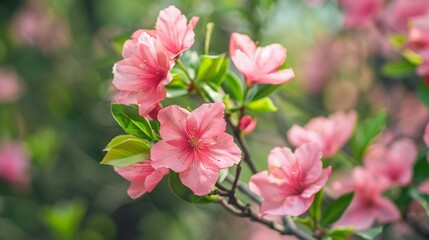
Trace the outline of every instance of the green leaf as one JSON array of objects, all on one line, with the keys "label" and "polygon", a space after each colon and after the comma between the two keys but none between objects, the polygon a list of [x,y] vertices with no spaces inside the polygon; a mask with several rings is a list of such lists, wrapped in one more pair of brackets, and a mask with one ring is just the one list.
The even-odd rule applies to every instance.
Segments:
[{"label": "green leaf", "polygon": [[407,49],[402,52],[402,55],[410,62],[416,65],[419,65],[423,63],[423,58],[418,54],[411,50]]},{"label": "green leaf", "polygon": [[252,99],[254,101],[261,99],[268,96],[274,92],[280,89],[284,84],[275,85],[265,84],[263,85],[258,85],[258,88],[256,93]]},{"label": "green leaf", "polygon": [[132,105],[112,104],[111,107],[112,114],[115,119],[118,123],[123,129],[126,133],[142,138],[152,141],[154,138],[153,132],[149,120],[139,115],[138,111],[138,107],[136,105]]},{"label": "green leaf", "polygon": [[273,112],[277,111],[277,108],[269,97],[266,97],[255,101],[253,101],[247,104],[246,109],[256,112]]},{"label": "green leaf", "polygon": [[[339,228],[334,228],[328,231],[326,235],[329,238],[326,238],[326,240],[330,239],[335,240],[348,240],[352,234],[353,232],[353,228],[347,227],[337,227]],[[325,238],[322,239],[325,240]]]},{"label": "green leaf", "polygon": [[405,35],[401,34],[395,34],[397,35],[393,35],[389,37],[388,36],[388,40],[390,44],[397,48],[402,48],[405,43],[406,43],[407,39],[407,37]]},{"label": "green leaf", "polygon": [[201,62],[198,69],[197,74],[197,78],[199,82],[204,82],[209,84],[213,89],[217,90],[217,88],[222,82],[225,78],[228,66],[228,60],[225,56],[225,54],[224,54],[214,56],[212,55],[203,55],[201,58]]},{"label": "green leaf", "polygon": [[243,84],[239,77],[237,75],[230,71],[228,71],[226,75],[225,80],[222,84],[222,87],[225,92],[225,93],[229,94],[230,97],[238,101],[242,101],[244,96],[244,89]]},{"label": "green leaf", "polygon": [[322,210],[321,212],[322,207],[323,197],[324,197],[324,193],[323,188],[322,190],[318,192],[315,196],[314,200],[309,210],[310,215],[317,221],[315,222],[320,222],[321,216]]},{"label": "green leaf", "polygon": [[387,120],[388,115],[385,111],[381,111],[373,118],[369,119],[362,123],[358,123],[358,125],[351,139],[350,144],[350,149],[352,153],[354,158],[360,161],[362,159],[363,155],[368,147],[377,136],[382,132],[385,127]]},{"label": "green leaf", "polygon": [[429,83],[428,85],[424,80],[420,81],[417,90],[417,94],[421,102],[422,102],[427,106],[429,107]]},{"label": "green leaf", "polygon": [[422,149],[419,153],[417,159],[417,160],[414,166],[413,175],[413,183],[419,183],[427,179],[429,171],[429,163],[428,165],[426,154],[427,156],[427,149]]},{"label": "green leaf", "polygon": [[170,190],[179,198],[191,203],[204,203],[213,202],[214,200],[213,196],[198,196],[194,194],[193,193],[189,188],[183,185],[178,174],[172,171],[170,171],[168,177],[168,182]]},{"label": "green leaf", "polygon": [[415,188],[411,188],[410,187],[409,192],[410,197],[417,201],[425,210],[426,213],[429,217],[429,195],[424,194],[419,191]]},{"label": "green leaf", "polygon": [[368,240],[373,240],[377,239],[377,238],[383,231],[383,227],[379,226],[381,227],[376,227],[365,230],[358,231],[354,232],[354,235],[358,236],[363,239]]},{"label": "green leaf", "polygon": [[312,219],[310,218],[312,217],[294,217],[292,218],[294,222],[301,224],[307,227],[312,230],[314,228],[314,224]]},{"label": "green leaf", "polygon": [[382,74],[387,77],[389,77],[395,79],[400,79],[405,77],[414,75],[416,66],[408,61],[403,60],[401,61],[393,62],[385,64],[382,68]]},{"label": "green leaf", "polygon": [[45,224],[55,237],[55,239],[74,239],[73,236],[75,236],[86,211],[86,206],[84,202],[79,199],[77,199],[67,202],[62,202],[58,203],[53,206],[47,206],[43,208],[41,212],[42,216],[43,223]]},{"label": "green leaf", "polygon": [[350,193],[340,197],[327,206],[323,221],[324,225],[329,225],[333,223],[339,219],[347,208],[353,199],[354,193]]},{"label": "green leaf", "polygon": [[148,143],[144,140],[135,137],[130,135],[120,135],[115,138],[107,145],[106,149],[108,152],[100,163],[122,168],[126,167],[135,163],[149,159],[150,153],[150,147]]}]

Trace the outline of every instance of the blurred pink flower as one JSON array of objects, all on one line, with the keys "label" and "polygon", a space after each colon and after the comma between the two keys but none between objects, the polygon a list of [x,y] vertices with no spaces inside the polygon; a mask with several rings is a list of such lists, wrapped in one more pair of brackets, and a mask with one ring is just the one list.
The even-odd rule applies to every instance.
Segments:
[{"label": "blurred pink flower", "polygon": [[260,224],[252,222],[248,227],[246,227],[247,232],[249,232],[248,236],[242,240],[298,240],[298,238],[294,236],[290,235],[284,235],[280,234],[280,233]]},{"label": "blurred pink flower", "polygon": [[321,6],[319,5],[325,4],[327,0],[304,0],[306,4],[312,7]]},{"label": "blurred pink flower", "polygon": [[69,36],[69,29],[67,24],[64,19],[52,14],[47,7],[42,4],[42,1],[29,0],[22,9],[19,10],[13,18],[11,24],[11,28],[12,32],[19,41],[31,45],[35,45],[43,49],[54,49],[63,47],[68,45],[70,37]]},{"label": "blurred pink flower", "polygon": [[388,26],[390,28],[394,31],[407,32],[410,19],[414,17],[421,16],[429,13],[429,1],[425,0],[393,0],[388,6],[383,13],[383,19]]},{"label": "blurred pink flower", "polygon": [[417,52],[417,53],[420,51],[429,47],[429,15],[425,15],[425,16],[416,17],[411,20],[411,28],[409,31],[408,36],[408,40],[405,46]]},{"label": "blurred pink flower", "polygon": [[149,159],[129,166],[124,168],[114,168],[117,173],[127,180],[131,182],[131,184],[127,191],[129,196],[133,199],[137,198],[148,192],[151,192],[162,179],[169,171],[167,168],[162,168],[154,169],[152,166],[152,161]]},{"label": "blurred pink flower", "polygon": [[29,169],[29,158],[26,152],[21,144],[14,142],[4,142],[0,144],[0,178],[12,184],[24,185],[28,184],[29,178],[28,167]]},{"label": "blurred pink flower", "polygon": [[256,119],[252,119],[252,117],[248,115],[246,115],[241,118],[239,128],[244,134],[249,134],[255,129],[257,122],[257,120]]},{"label": "blurred pink flower", "polygon": [[252,191],[262,196],[263,200],[260,210],[261,214],[276,215],[285,215],[298,216],[303,214],[311,205],[314,199],[314,195],[321,190],[326,183],[331,173],[331,166],[323,170],[321,158],[322,154],[317,144],[311,143],[304,144],[297,148],[294,154],[289,148],[284,147],[282,148],[278,147],[273,149],[268,158],[268,165],[269,171],[264,171],[256,174],[251,177],[249,185]]},{"label": "blurred pink flower", "polygon": [[17,74],[13,69],[7,68],[0,68],[0,103],[3,102],[11,102],[16,101],[19,97],[22,91],[22,86],[20,82],[19,78]]},{"label": "blurred pink flower", "polygon": [[354,28],[365,27],[371,24],[378,16],[384,4],[384,0],[339,0],[339,3],[342,8],[344,12],[345,17],[344,22],[345,27],[350,28]]},{"label": "blurred pink flower", "polygon": [[198,22],[199,18],[197,17],[192,17],[188,25],[186,16],[182,15],[179,9],[174,6],[169,6],[169,7],[161,11],[157,20],[156,25],[156,33],[157,37],[164,47],[169,54],[169,55],[173,60],[175,58],[184,51],[190,48],[194,43],[194,34],[193,30]]},{"label": "blurred pink flower", "polygon": [[237,68],[244,76],[248,86],[250,86],[255,83],[264,84],[282,84],[294,78],[294,73],[292,69],[286,69],[278,70],[284,62],[286,58],[286,49],[279,44],[272,44],[265,47],[257,47],[255,43],[247,36],[239,33],[232,33],[229,47],[231,59]]},{"label": "blurred pink flower", "polygon": [[[428,123],[425,128],[425,130],[424,134],[423,139],[427,147],[429,147],[429,123]],[[427,157],[428,163],[429,161],[429,153],[428,151]]]},{"label": "blurred pink flower", "polygon": [[[338,221],[334,225],[335,227],[346,226],[350,226],[357,230],[361,230],[369,228],[376,222],[383,223],[387,223],[399,220],[400,219],[400,215],[399,211],[393,202],[383,196],[382,193],[388,185],[388,183],[379,178],[370,171],[360,167],[356,167],[352,173],[352,184],[343,185],[345,189],[338,189],[344,193],[354,191],[355,194],[351,203]],[[348,180],[351,177],[347,176]]]},{"label": "blurred pink flower", "polygon": [[169,58],[165,52],[159,45],[156,40],[144,31],[139,37],[135,51],[125,51],[125,55],[130,56],[116,63],[113,68],[114,77],[113,84],[120,92],[116,97],[116,102],[128,104],[138,104],[140,115],[145,116],[157,107],[160,101],[166,98],[166,92],[165,85],[169,83],[172,79],[170,71],[174,63]]},{"label": "blurred pink flower", "polygon": [[417,157],[417,145],[410,139],[403,139],[395,142],[388,148],[385,146],[377,144],[373,145],[367,152],[364,157],[364,164],[366,168],[381,177],[385,178],[391,186],[406,186],[412,182],[413,167]]},{"label": "blurred pink flower", "polygon": [[[422,63],[418,65],[417,70],[418,71],[416,71],[418,75],[424,77],[425,82],[429,85],[429,46],[424,49],[420,51],[419,50],[419,54],[422,59]],[[429,18],[428,19],[429,21]]]},{"label": "blurred pink flower", "polygon": [[238,146],[234,142],[233,137],[225,132],[226,128],[226,121],[223,119],[225,107],[223,103],[218,102],[211,104],[204,104],[190,113],[186,110],[175,105],[169,106],[159,111],[158,118],[160,125],[160,133],[162,140],[155,144],[151,151],[152,165],[156,168],[164,167],[169,168],[178,173],[183,184],[189,188],[197,195],[204,195],[210,193],[217,180],[219,170],[227,168],[240,162],[241,158],[241,152]]},{"label": "blurred pink flower", "polygon": [[356,123],[357,116],[355,111],[352,111],[347,114],[340,112],[334,113],[327,118],[322,116],[312,119],[304,128],[294,124],[287,134],[289,140],[291,144],[297,147],[305,143],[312,142],[317,143],[321,149],[324,157],[331,157],[346,143],[352,134]]},{"label": "blurred pink flower", "polygon": [[420,192],[424,193],[429,195],[429,179],[428,179],[424,181],[417,187]]}]

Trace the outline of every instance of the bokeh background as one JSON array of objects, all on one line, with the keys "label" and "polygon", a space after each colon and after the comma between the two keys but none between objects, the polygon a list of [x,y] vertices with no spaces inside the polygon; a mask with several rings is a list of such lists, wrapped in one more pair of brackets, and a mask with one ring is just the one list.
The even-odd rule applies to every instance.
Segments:
[{"label": "bokeh background", "polygon": [[[265,168],[267,155],[273,147],[287,145],[286,132],[293,123],[304,123],[312,117],[340,110],[358,109],[361,114],[370,114],[381,108],[391,109],[393,118],[390,123],[399,134],[418,138],[429,116],[426,108],[422,106],[413,93],[417,83],[415,76],[401,76],[405,81],[393,81],[380,73],[381,65],[395,53],[382,41],[377,33],[371,30],[359,33],[343,31],[341,11],[333,0],[318,4],[314,1],[290,0],[242,0],[238,1],[180,0],[175,1],[125,0],[1,0],[0,5],[0,78],[6,79],[0,85],[0,95],[7,96],[0,100],[0,145],[16,144],[28,162],[25,174],[16,181],[0,178],[0,240],[29,239],[142,239],[250,239],[260,229],[248,221],[229,216],[219,205],[187,204],[173,195],[164,180],[152,193],[132,201],[126,194],[128,183],[113,171],[111,167],[98,164],[104,155],[102,150],[112,137],[123,133],[110,114],[112,65],[119,60],[123,41],[138,28],[153,28],[159,11],[174,3],[188,17],[199,16],[200,20],[196,28],[196,40],[192,50],[202,53],[206,24],[212,21],[215,25],[210,51],[213,55],[227,52],[230,32],[246,33],[263,45],[278,42],[288,49],[287,66],[294,68],[296,78],[280,90],[273,98],[279,109],[276,113],[255,114],[259,124],[248,140],[259,169]],[[185,105],[194,100],[184,97],[173,100]],[[245,171],[243,181],[251,176]],[[410,118],[410,105],[413,111]]]}]

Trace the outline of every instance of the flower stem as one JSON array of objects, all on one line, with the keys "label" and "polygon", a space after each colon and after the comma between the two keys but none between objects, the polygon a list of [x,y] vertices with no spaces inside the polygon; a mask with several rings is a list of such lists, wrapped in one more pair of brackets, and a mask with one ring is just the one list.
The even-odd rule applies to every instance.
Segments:
[{"label": "flower stem", "polygon": [[205,45],[204,50],[204,54],[207,55],[209,54],[209,48],[211,40],[211,38],[214,26],[214,23],[210,22],[206,25],[207,32],[206,33]]}]

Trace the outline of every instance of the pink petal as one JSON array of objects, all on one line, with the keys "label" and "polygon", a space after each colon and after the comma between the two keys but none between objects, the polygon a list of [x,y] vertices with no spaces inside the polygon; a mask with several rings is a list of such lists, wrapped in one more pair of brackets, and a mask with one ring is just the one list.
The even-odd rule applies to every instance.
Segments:
[{"label": "pink petal", "polygon": [[161,136],[164,141],[179,139],[186,139],[187,142],[186,121],[190,114],[188,111],[176,105],[171,105],[159,111],[158,115],[158,119],[160,123],[160,132]]},{"label": "pink petal", "polygon": [[161,140],[152,147],[151,152],[152,166],[155,168],[162,168],[162,167],[171,169],[175,172],[182,172],[189,168],[189,167],[192,162],[192,157],[193,153],[184,149],[178,148],[169,144],[165,140]]},{"label": "pink petal", "polygon": [[230,56],[233,57],[235,56],[237,50],[244,53],[244,54],[249,56],[253,54],[254,50],[255,52],[257,47],[256,45],[247,35],[236,33],[232,33],[231,36],[229,47]]},{"label": "pink petal", "polygon": [[272,149],[268,157],[268,168],[271,174],[277,178],[281,179],[285,179],[287,176],[284,171],[284,167],[296,162],[296,158],[295,156],[290,149],[285,147],[281,148],[279,147],[275,147],[277,148]]},{"label": "pink petal", "polygon": [[269,74],[254,80],[254,82],[262,84],[274,84],[274,85],[278,84],[282,84],[287,82],[291,80],[295,77],[293,70],[289,68],[290,69],[285,69],[272,73]]},{"label": "pink petal", "polygon": [[232,136],[226,133],[222,133],[214,142],[209,142],[203,150],[199,153],[203,158],[201,159],[204,164],[205,165],[214,169],[222,169],[230,167],[234,164],[238,164],[241,159],[241,151],[239,147],[235,144],[234,139]]},{"label": "pink petal", "polygon": [[372,226],[376,219],[373,208],[365,208],[356,196],[355,196],[349,206],[338,221],[334,223],[333,227],[341,227],[350,226],[357,230],[361,230],[366,229]]},{"label": "pink petal", "polygon": [[318,180],[322,175],[322,162],[321,160],[322,154],[318,145],[314,143],[307,143],[302,145],[296,149],[295,154],[297,160],[301,166],[301,170],[307,174],[305,180],[310,183]]},{"label": "pink petal", "polygon": [[183,184],[193,191],[195,195],[201,196],[209,194],[212,190],[217,180],[218,176],[218,172],[209,168],[207,168],[200,162],[194,162],[192,166],[185,171],[179,173],[179,176]]},{"label": "pink petal", "polygon": [[178,55],[192,46],[194,42],[194,34],[193,29],[198,22],[198,18],[194,17],[191,21],[189,25],[187,25],[187,20],[185,16],[181,14],[180,10],[173,6],[169,6],[169,7],[161,11],[157,20],[156,25],[156,30],[158,38],[161,42],[165,49],[170,53],[170,57],[174,58]]},{"label": "pink petal", "polygon": [[203,104],[192,112],[189,116],[186,122],[188,132],[197,137],[202,138],[210,138],[221,135],[225,131],[226,127],[226,123],[223,118],[225,109],[225,105],[220,102],[216,102],[212,104]]},{"label": "pink petal", "polygon": [[[256,53],[256,66],[257,64],[259,70],[263,73],[271,73],[275,71],[282,65],[286,58],[286,50],[282,45],[278,44],[272,44],[264,47],[260,47]],[[292,74],[293,76],[293,71],[289,70]]]},{"label": "pink petal", "polygon": [[321,177],[319,179],[312,183],[307,186],[301,195],[301,196],[305,198],[309,198],[310,196],[314,195],[322,189],[326,184],[328,179],[331,174],[331,167],[327,167],[329,168],[323,169]]},{"label": "pink petal", "polygon": [[285,216],[283,215],[298,216],[304,214],[308,209],[311,205],[314,199],[314,196],[313,196],[309,198],[304,198],[300,196],[288,196],[284,201],[279,203],[273,202],[263,202],[261,206],[261,212],[266,214],[273,215],[280,215]]},{"label": "pink petal", "polygon": [[249,186],[251,190],[261,196],[264,200],[264,202],[282,202],[280,203],[284,202],[282,201],[285,197],[282,193],[276,180],[276,179],[271,176],[269,176],[267,171],[257,173],[250,178]]},{"label": "pink petal", "polygon": [[395,204],[391,201],[386,198],[382,197],[381,197],[377,199],[377,207],[376,216],[378,221],[382,223],[387,223],[395,221],[400,220],[401,216],[399,211]]},{"label": "pink petal", "polygon": [[289,129],[289,130],[287,134],[288,139],[293,146],[298,147],[303,144],[305,143],[312,142],[319,144],[320,147],[324,146],[323,145],[322,141],[319,136],[315,132],[307,130],[295,124]]},{"label": "pink petal", "polygon": [[159,169],[155,169],[145,180],[144,185],[148,192],[151,192],[156,186],[163,178],[169,171],[167,168],[157,168]]},{"label": "pink petal", "polygon": [[418,190],[421,192],[429,195],[429,180],[425,180],[425,181],[421,183],[418,187]]}]

